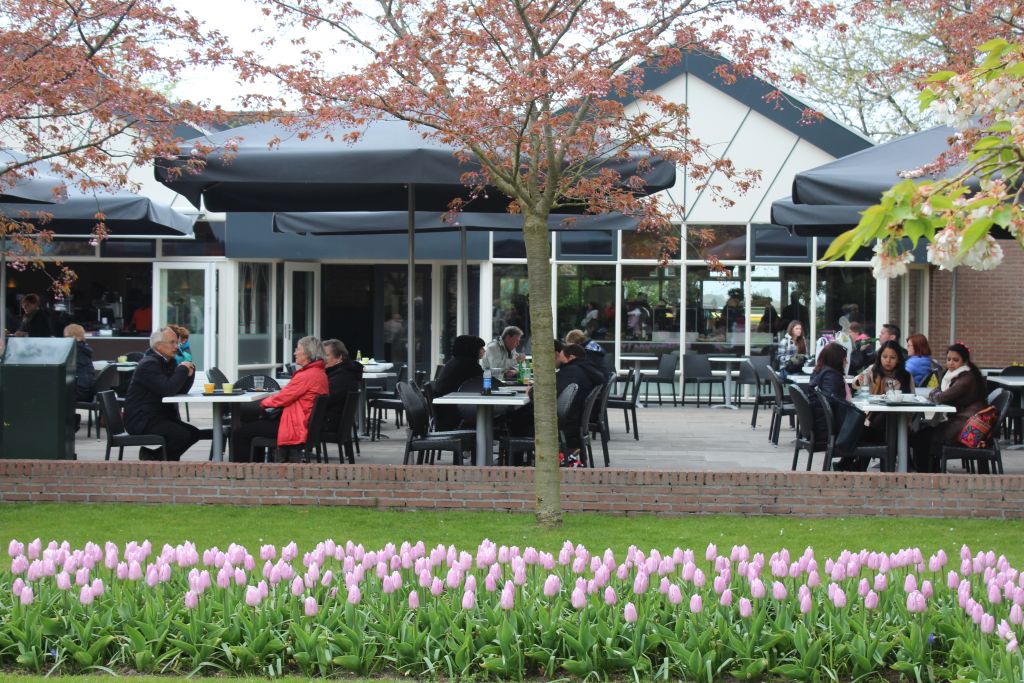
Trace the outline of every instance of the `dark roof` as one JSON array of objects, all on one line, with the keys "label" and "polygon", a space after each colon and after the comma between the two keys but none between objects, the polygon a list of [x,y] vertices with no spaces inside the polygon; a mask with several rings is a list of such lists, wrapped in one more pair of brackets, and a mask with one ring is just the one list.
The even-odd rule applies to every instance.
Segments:
[{"label": "dark roof", "polygon": [[733,83],[726,83],[716,71],[718,67],[728,64],[728,60],[721,57],[692,51],[685,53],[679,62],[665,70],[650,68],[645,77],[645,89],[653,90],[684,74],[689,74],[698,78],[833,156],[842,157],[872,146],[872,142],[840,124],[826,117],[811,123],[802,120],[805,105],[789,96],[777,101],[770,101],[765,98],[780,89],[757,77],[737,77]]}]

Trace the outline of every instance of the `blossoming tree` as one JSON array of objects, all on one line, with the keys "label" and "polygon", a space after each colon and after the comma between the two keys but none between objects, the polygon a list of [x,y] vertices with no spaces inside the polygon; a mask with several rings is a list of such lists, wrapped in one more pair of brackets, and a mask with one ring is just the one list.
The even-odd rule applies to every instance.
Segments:
[{"label": "blossoming tree", "polygon": [[[175,102],[158,84],[168,85],[189,65],[221,60],[227,53],[227,45],[218,33],[205,33],[193,17],[153,0],[0,0],[0,51],[4,65],[0,73],[0,191],[38,172],[38,162],[48,162],[54,171],[79,184],[83,190],[125,187],[130,167],[173,149],[175,127],[184,122],[200,123],[210,117],[204,109],[190,102]],[[0,234],[7,236],[16,268],[35,262],[50,234],[19,213],[0,217]],[[66,293],[74,274],[64,268],[54,284],[57,294]],[[107,232],[98,213],[95,237],[101,240]],[[37,205],[27,212],[33,214],[46,211]]]},{"label": "blossoming tree", "polygon": [[[424,127],[479,163],[479,170],[465,175],[467,185],[496,188],[512,199],[511,210],[523,213],[535,368],[536,498],[538,521],[555,525],[561,518],[555,402],[555,360],[545,341],[553,337],[548,216],[554,211],[621,212],[642,218],[641,230],[657,230],[666,223],[664,205],[634,196],[644,186],[641,177],[621,178],[599,164],[639,149],[680,165],[693,183],[712,192],[749,187],[758,173],[741,171],[713,153],[689,131],[686,107],[666,100],[643,88],[645,73],[675,64],[686,49],[708,49],[729,55],[733,68],[721,70],[724,79],[761,70],[772,50],[794,26],[822,19],[819,11],[801,0],[617,0],[477,0],[469,3],[446,0],[380,0],[374,3],[262,0],[275,23],[268,30],[269,45],[283,31],[306,28],[320,46],[329,31],[337,38],[330,48],[308,47],[300,63],[273,68],[247,58],[242,73],[254,76],[267,69],[300,96],[307,126],[346,121],[355,128],[368,117],[396,117]],[[354,73],[338,74],[329,65],[337,55],[363,62]]]},{"label": "blossoming tree", "polygon": [[[930,108],[942,122],[958,130],[946,152],[931,164],[905,172],[906,179],[884,193],[880,203],[866,210],[858,226],[837,238],[826,253],[825,259],[851,258],[860,246],[874,244],[875,256],[872,260],[876,277],[895,277],[905,274],[913,257],[906,249],[904,237],[914,245],[921,239],[928,240],[928,260],[941,269],[950,270],[962,265],[978,270],[994,269],[1002,260],[1004,251],[991,232],[1001,229],[1024,248],[1024,212],[1021,208],[1024,176],[1024,40],[1017,38],[1015,42],[995,38],[981,46],[979,66],[961,74],[947,71],[934,74],[921,96],[922,107]],[[940,172],[939,179],[919,179]]]}]

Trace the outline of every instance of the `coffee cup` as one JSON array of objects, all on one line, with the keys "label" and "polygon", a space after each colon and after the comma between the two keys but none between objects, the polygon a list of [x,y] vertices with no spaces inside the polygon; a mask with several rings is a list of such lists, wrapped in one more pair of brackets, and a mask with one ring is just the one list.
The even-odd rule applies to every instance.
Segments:
[{"label": "coffee cup", "polygon": [[117,357],[117,362],[120,363],[126,363],[128,359],[126,355],[121,355]]},{"label": "coffee cup", "polygon": [[204,389],[204,393],[209,394],[214,393],[215,389],[215,384],[207,382],[203,384]]},{"label": "coffee cup", "polygon": [[233,393],[234,387],[233,383],[223,383],[221,386],[223,393],[228,394]]},{"label": "coffee cup", "polygon": [[890,389],[886,391],[886,396],[887,400],[892,401],[898,401],[901,396],[899,391],[895,389]]}]

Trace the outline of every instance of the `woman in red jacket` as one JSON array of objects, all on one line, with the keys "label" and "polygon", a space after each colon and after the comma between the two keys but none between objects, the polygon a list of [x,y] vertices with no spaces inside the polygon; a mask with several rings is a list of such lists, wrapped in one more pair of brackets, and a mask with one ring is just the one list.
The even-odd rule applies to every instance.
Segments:
[{"label": "woman in red jacket", "polygon": [[297,449],[291,448],[306,443],[308,423],[315,399],[318,395],[328,395],[329,389],[323,359],[321,342],[317,337],[308,336],[298,340],[294,353],[294,359],[299,368],[287,384],[278,392],[260,401],[259,407],[265,409],[282,409],[278,415],[269,415],[262,411],[256,416],[242,412],[232,429],[231,460],[235,462],[248,462],[250,458],[250,445],[253,438],[259,436],[276,438],[278,447],[275,461],[280,462],[296,461]]}]

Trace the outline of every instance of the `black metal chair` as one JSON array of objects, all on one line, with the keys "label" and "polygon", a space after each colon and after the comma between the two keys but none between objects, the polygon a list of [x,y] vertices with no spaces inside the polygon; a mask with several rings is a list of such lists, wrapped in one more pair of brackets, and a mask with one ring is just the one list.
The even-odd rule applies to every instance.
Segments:
[{"label": "black metal chair", "polygon": [[137,363],[141,361],[144,356],[143,352],[136,351],[134,352],[130,352],[125,355],[127,362],[132,362]]},{"label": "black metal chair", "polygon": [[103,391],[114,390],[119,384],[118,367],[109,364],[97,375],[94,385],[93,401],[78,401],[74,402],[74,409],[87,410],[87,437],[91,435],[94,416],[96,424],[96,439],[100,437],[101,422],[100,417],[100,403],[97,395]]},{"label": "black metal chair", "polygon": [[[528,465],[533,464],[536,448],[534,436],[522,437],[515,437],[507,435],[500,440],[501,463],[505,465],[520,464],[514,456],[522,453],[523,457],[521,464]],[[568,414],[579,388],[577,384],[569,384],[558,395],[556,403],[556,415],[559,422],[564,422]],[[564,451],[564,436],[559,432],[559,450]]]},{"label": "black metal chair", "polygon": [[269,375],[255,374],[240,377],[234,384],[235,389],[255,390],[255,380],[258,376],[263,378],[263,389],[267,391],[279,391],[281,387],[277,380]]},{"label": "black metal chair", "polygon": [[443,452],[452,452],[454,464],[462,464],[467,442],[465,436],[457,432],[432,432],[429,427],[429,415],[425,398],[415,390],[411,383],[402,381],[396,387],[407,418],[407,436],[403,459],[403,464],[411,464],[411,457],[414,452],[418,454],[416,464],[423,464],[428,461],[432,464],[434,460],[434,453]]},{"label": "black metal chair", "polygon": [[593,455],[592,443],[590,426],[588,417],[593,411],[606,387],[606,385],[597,385],[587,395],[585,400],[580,422],[579,441],[580,439],[580,455],[582,461],[583,459],[592,470],[595,467]]},{"label": "black metal chair", "polygon": [[795,443],[792,470],[796,471],[800,450],[808,451],[807,471],[811,471],[814,453],[825,451],[826,462],[829,460],[832,447],[831,434],[816,434],[813,410],[809,399],[802,389],[795,385],[789,385],[788,393],[796,412],[797,437]]},{"label": "black metal chair", "polygon": [[106,426],[106,441],[105,460],[109,460],[112,447],[118,447],[118,461],[123,460],[123,451],[125,447],[142,446],[154,446],[158,448],[161,455],[161,459],[166,460],[166,443],[164,437],[157,435],[132,435],[127,433],[124,426],[119,403],[113,390],[105,390],[97,394],[100,414]]},{"label": "black metal chair", "polygon": [[[1024,440],[1024,407],[1017,405],[1011,400],[1007,410],[1005,422],[1005,431],[1011,437],[1014,444],[1021,444]],[[1024,376],[1024,366],[1010,366],[1003,369],[1001,376],[1010,377],[1017,377]],[[1012,396],[1017,396],[1020,390],[1016,393],[1011,392]]]},{"label": "black metal chair", "polygon": [[649,383],[655,383],[658,394],[658,405],[662,404],[661,384],[671,384],[673,406],[678,406],[676,392],[676,371],[679,366],[679,356],[677,351],[660,355],[657,373],[641,373],[640,380],[645,386],[645,397],[644,404],[647,405],[649,401]]},{"label": "black metal chair", "polygon": [[701,384],[709,384],[708,399],[708,405],[711,405],[712,391],[713,385],[717,384],[722,387],[724,400],[724,376],[714,375],[707,355],[688,353],[683,356],[683,392],[682,404],[686,405],[686,384],[695,383],[697,391],[697,407],[700,408],[700,390]]},{"label": "black metal chair", "polygon": [[608,444],[610,440],[610,432],[607,412],[610,392],[617,377],[615,373],[611,372],[603,386],[594,410],[585,414],[589,420],[588,431],[591,435],[596,434],[600,435],[605,467],[610,467],[610,458]]},{"label": "black metal chair", "polygon": [[772,408],[772,418],[768,438],[774,445],[778,445],[781,428],[782,418],[788,415],[791,425],[796,414],[796,410],[792,402],[785,393],[782,383],[777,374],[771,368],[762,371],[762,378],[768,380],[774,395],[774,400]]},{"label": "black metal chair", "polygon": [[637,405],[641,384],[639,376],[635,375],[635,371],[631,368],[625,380],[625,385],[621,395],[613,398],[609,397],[607,404],[608,409],[623,409],[626,431],[630,434],[630,414],[632,417],[632,432],[635,440],[639,440],[639,434],[637,422]]},{"label": "black metal chair", "polygon": [[748,365],[749,369],[753,374],[755,390],[751,420],[751,425],[752,429],[756,429],[757,419],[760,407],[763,405],[767,408],[775,404],[775,396],[774,391],[769,381],[764,377],[765,372],[775,373],[767,363],[761,366],[757,366],[748,360],[741,364],[741,372],[744,365]]},{"label": "black metal chair", "polygon": [[975,464],[983,462],[991,463],[990,472],[994,474],[1003,474],[1004,470],[999,443],[999,438],[1012,398],[1012,393],[1004,389],[1000,389],[989,396],[989,404],[996,409],[997,418],[985,447],[981,448],[969,448],[964,446],[944,445],[940,457],[940,472],[946,472],[948,460],[963,460],[967,468],[968,472],[972,474],[976,473]]},{"label": "black metal chair", "polygon": [[339,451],[339,464],[343,464],[347,460],[349,464],[355,464],[354,441],[354,428],[359,401],[359,391],[352,391],[347,394],[339,416],[335,431],[321,430],[320,439],[325,463],[330,461],[327,446],[329,442],[337,443]]},{"label": "black metal chair", "polygon": [[[833,400],[815,388],[817,399],[823,410],[826,424],[826,431],[829,441],[829,447],[825,452],[825,460],[823,464],[823,471],[832,471],[832,461],[837,458],[851,458],[861,460],[879,459],[881,471],[892,470],[892,464],[888,463],[889,457],[889,446],[885,443],[873,443],[857,444],[853,449],[840,449],[836,441],[838,426],[836,422],[836,415],[833,408]],[[858,419],[863,420],[866,416],[862,411],[851,404],[847,403],[845,408],[858,414]]]},{"label": "black metal chair", "polygon": [[386,418],[387,411],[391,410],[395,411],[395,419],[396,427],[402,427],[403,404],[397,392],[397,385],[405,380],[407,375],[407,366],[401,365],[398,371],[395,390],[378,389],[372,390],[367,387],[367,405],[371,416],[369,421],[371,441],[387,438],[381,434],[381,424]]},{"label": "black metal chair", "polygon": [[[321,440],[320,436],[327,413],[328,396],[324,394],[316,397],[307,423],[307,434],[306,441],[298,447],[300,451],[300,460],[304,463],[309,462],[311,458],[315,456],[317,464],[321,462]],[[254,462],[253,457],[257,449],[264,449],[264,462],[269,462],[269,453],[277,448],[277,437],[256,437],[251,440],[250,451],[250,460]],[[295,448],[295,446],[288,446],[285,448]]]},{"label": "black metal chair", "polygon": [[207,369],[205,373],[208,381],[209,382],[220,385],[226,383],[231,383],[225,374],[215,366]]}]

